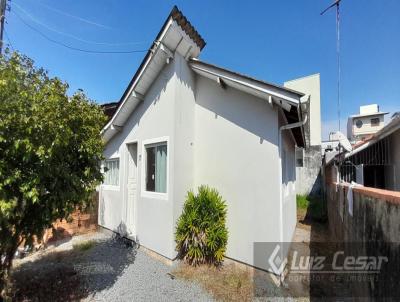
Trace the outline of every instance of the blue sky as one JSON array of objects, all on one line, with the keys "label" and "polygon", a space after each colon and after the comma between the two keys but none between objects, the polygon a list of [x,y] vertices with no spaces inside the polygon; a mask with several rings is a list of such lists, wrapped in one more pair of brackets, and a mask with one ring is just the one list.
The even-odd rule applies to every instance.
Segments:
[{"label": "blue sky", "polygon": [[[200,59],[262,79],[280,84],[287,80],[319,72],[321,76],[321,112],[323,128],[323,138],[337,126],[336,45],[335,13],[333,9],[322,17],[319,13],[334,0],[301,0],[229,1],[169,1],[91,0],[82,1],[70,0],[11,0],[12,13],[7,13],[6,31],[14,48],[34,59],[37,65],[46,68],[52,76],[57,76],[70,83],[71,92],[81,87],[90,98],[100,103],[119,99],[140,63],[145,53],[115,54],[90,54],[73,51],[48,41],[22,23],[15,14],[16,13],[32,26],[54,39],[78,48],[94,50],[147,50],[174,4],[179,7],[207,42]],[[348,115],[357,113],[360,105],[374,103],[380,104],[381,110],[392,112],[400,109],[400,0],[343,0],[341,7],[342,83],[342,117],[345,121]],[[123,45],[106,45],[97,43],[132,43]]]}]

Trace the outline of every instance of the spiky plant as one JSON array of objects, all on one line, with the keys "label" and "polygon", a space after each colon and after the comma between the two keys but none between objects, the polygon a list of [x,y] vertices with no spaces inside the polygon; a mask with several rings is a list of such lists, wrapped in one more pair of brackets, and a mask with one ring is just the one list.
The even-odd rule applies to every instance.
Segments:
[{"label": "spiky plant", "polygon": [[228,234],[225,224],[226,220],[227,208],[225,202],[216,190],[212,189],[207,186],[199,186],[197,196],[191,191],[188,192],[182,213],[178,221],[175,235],[176,247],[178,254],[177,258],[183,260],[192,265],[204,264],[205,263],[219,265],[222,263],[226,249]]}]

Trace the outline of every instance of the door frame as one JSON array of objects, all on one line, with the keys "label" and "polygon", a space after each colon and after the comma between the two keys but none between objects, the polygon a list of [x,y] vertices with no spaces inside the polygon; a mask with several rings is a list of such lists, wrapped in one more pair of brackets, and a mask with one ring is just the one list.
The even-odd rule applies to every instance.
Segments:
[{"label": "door frame", "polygon": [[128,204],[129,200],[128,191],[128,187],[129,173],[130,163],[129,165],[131,155],[129,147],[136,144],[136,183],[137,181],[136,191],[134,196],[133,207],[133,226],[132,224],[133,229],[132,233],[126,234],[127,237],[136,241],[137,235],[137,205],[139,194],[138,190],[140,190],[139,175],[139,144],[138,140],[133,140],[125,143],[126,156],[125,161],[124,175],[125,173],[124,182],[124,200],[125,206],[124,208],[125,212],[123,218],[128,221]]}]

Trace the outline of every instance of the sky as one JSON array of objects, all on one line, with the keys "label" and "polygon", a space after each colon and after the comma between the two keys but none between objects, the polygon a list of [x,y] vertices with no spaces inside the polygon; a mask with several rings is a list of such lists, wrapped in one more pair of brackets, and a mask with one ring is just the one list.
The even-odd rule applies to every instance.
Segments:
[{"label": "sky", "polygon": [[[335,9],[331,10],[321,17],[320,12],[334,1],[328,0],[192,1],[99,0],[11,0],[11,11],[6,13],[6,34],[4,38],[14,49],[32,58],[37,66],[45,68],[51,76],[56,76],[70,84],[70,93],[82,88],[89,97],[99,103],[119,100],[143,58],[173,6],[177,5],[205,40],[207,44],[199,56],[202,60],[264,80],[279,84],[292,79],[320,72],[321,80],[321,102],[322,138],[327,139],[329,132],[338,129],[337,100],[337,71]],[[341,25],[341,108],[342,132],[346,133],[347,116],[358,113],[360,105],[378,103],[382,111],[394,112],[400,110],[400,0],[342,0],[340,13]],[[133,53],[90,53],[75,51],[45,39],[41,34],[69,46],[86,50],[107,51],[140,51]]]}]

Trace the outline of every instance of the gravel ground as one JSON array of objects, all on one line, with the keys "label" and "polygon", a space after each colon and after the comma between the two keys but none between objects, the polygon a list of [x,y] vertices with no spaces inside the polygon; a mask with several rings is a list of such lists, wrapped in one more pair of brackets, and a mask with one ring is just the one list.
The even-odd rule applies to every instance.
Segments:
[{"label": "gravel ground", "polygon": [[[88,276],[90,290],[94,293],[86,301],[190,301],[214,301],[200,286],[193,283],[183,281],[175,278],[169,274],[172,270],[172,267],[155,259],[142,250],[131,247],[127,248],[124,244],[131,245],[130,241],[124,240],[125,244],[119,240],[113,244],[110,248],[97,250],[97,247],[93,248],[90,257],[93,257],[93,261],[107,265],[96,265],[90,266],[90,270],[99,270],[105,273],[95,274],[90,271]],[[110,281],[103,277],[108,274],[118,270],[120,266],[119,259],[120,255],[126,258],[126,264],[120,274],[113,280],[112,284],[106,284]],[[129,255],[125,255],[127,250],[130,250]]]},{"label": "gravel ground", "polygon": [[[25,301],[47,300],[56,301],[75,301],[83,299],[83,301],[213,301],[212,297],[197,284],[180,280],[169,274],[174,268],[154,258],[141,249],[137,249],[131,241],[116,237],[112,232],[103,231],[75,237],[68,241],[17,261],[15,271],[15,280],[17,291],[16,300]],[[92,247],[87,250],[74,249],[76,245],[88,241],[95,241]]]}]

